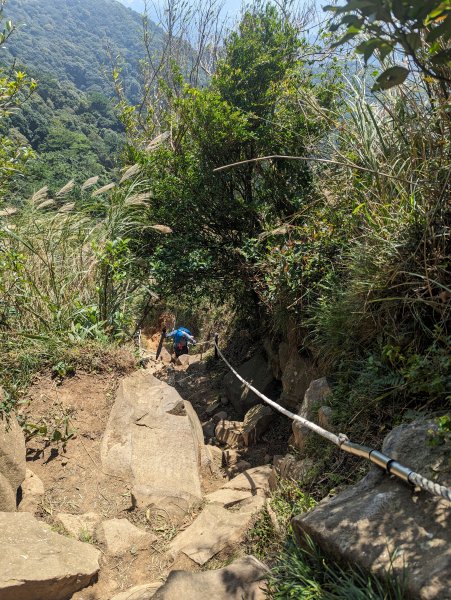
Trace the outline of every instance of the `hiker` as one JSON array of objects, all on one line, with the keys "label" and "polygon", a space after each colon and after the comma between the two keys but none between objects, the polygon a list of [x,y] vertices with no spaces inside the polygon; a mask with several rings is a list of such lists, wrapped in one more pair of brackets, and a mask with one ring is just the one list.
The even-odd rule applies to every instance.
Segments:
[{"label": "hiker", "polygon": [[166,338],[172,337],[173,339],[174,349],[176,357],[178,357],[183,354],[188,354],[188,342],[195,346],[196,341],[189,330],[183,327],[180,327],[166,334]]}]

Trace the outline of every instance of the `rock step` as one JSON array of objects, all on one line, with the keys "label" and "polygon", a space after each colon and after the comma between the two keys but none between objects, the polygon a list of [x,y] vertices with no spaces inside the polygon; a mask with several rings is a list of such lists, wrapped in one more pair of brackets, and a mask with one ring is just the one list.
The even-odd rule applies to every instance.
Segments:
[{"label": "rock step", "polygon": [[203,439],[202,428],[196,413],[189,402],[183,400],[174,388],[155,378],[149,371],[141,370],[123,379],[119,387],[102,442],[101,453],[103,467],[108,472],[123,478],[131,484],[134,504],[140,507],[152,507],[163,510],[173,518],[182,518],[190,508],[202,500],[200,473],[201,465],[207,460]]},{"label": "rock step", "polygon": [[101,553],[90,545],[66,537],[53,532],[47,524],[38,521],[29,513],[10,513],[0,512],[0,600],[65,600],[78,591],[91,583],[99,570],[98,560]]}]

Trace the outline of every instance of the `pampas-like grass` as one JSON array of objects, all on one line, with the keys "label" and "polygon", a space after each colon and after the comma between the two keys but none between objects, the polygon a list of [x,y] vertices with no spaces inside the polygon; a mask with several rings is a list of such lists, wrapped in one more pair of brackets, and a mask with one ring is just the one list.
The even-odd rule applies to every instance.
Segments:
[{"label": "pampas-like grass", "polygon": [[158,224],[154,225],[151,225],[150,227],[155,230],[161,233],[166,234],[170,234],[174,231],[169,227],[164,225]]},{"label": "pampas-like grass", "polygon": [[108,191],[114,188],[117,185],[114,183],[110,183],[96,190],[92,193],[92,197],[95,197]]},{"label": "pampas-like grass", "polygon": [[81,189],[83,191],[91,187],[97,183],[99,179],[99,176],[95,176],[88,179],[82,184]]},{"label": "pampas-like grass", "polygon": [[56,194],[57,197],[60,197],[65,195],[70,192],[74,188],[75,184],[74,180],[71,180],[65,184]]},{"label": "pampas-like grass", "polygon": [[140,169],[141,168],[139,164],[135,164],[127,169],[123,175],[120,181],[120,183],[122,183],[135,175],[139,173]]}]

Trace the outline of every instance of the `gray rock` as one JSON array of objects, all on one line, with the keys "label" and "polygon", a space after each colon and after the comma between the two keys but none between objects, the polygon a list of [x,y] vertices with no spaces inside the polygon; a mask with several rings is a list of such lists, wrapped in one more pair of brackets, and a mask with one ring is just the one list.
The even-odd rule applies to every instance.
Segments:
[{"label": "gray rock", "polygon": [[182,553],[198,564],[203,565],[219,552],[230,550],[242,541],[252,521],[254,515],[264,507],[265,499],[262,495],[250,496],[241,506],[239,510],[230,511],[216,503],[208,504],[190,526],[176,536],[169,546],[169,553],[175,559]]},{"label": "gray rock", "polygon": [[149,549],[150,544],[157,539],[155,535],[149,532],[140,530],[126,519],[112,519],[102,522],[97,531],[97,537],[100,541],[105,543],[106,549],[106,553],[111,556],[121,556],[132,549],[141,550]]},{"label": "gray rock", "polygon": [[[0,476],[0,510],[4,510],[8,511],[16,509],[16,494],[18,489],[21,485],[25,478],[26,466],[25,441],[23,433],[14,414],[9,415],[11,416],[0,415]],[[2,400],[4,392],[0,387],[0,401]],[[14,496],[14,503],[10,500]]]},{"label": "gray rock", "polygon": [[213,420],[216,422],[218,422],[222,420],[226,420],[228,419],[228,415],[226,411],[221,411],[213,415]]},{"label": "gray rock", "polygon": [[53,532],[49,526],[36,520],[30,513],[8,513],[0,512],[0,600],[66,600],[79,590],[89,585],[94,579],[99,569],[98,561],[100,554],[93,546],[79,542]]},{"label": "gray rock", "polygon": [[[451,596],[451,516],[448,502],[425,492],[414,493],[411,487],[401,481],[392,479],[375,466],[363,480],[331,499],[324,500],[312,511],[293,519],[293,526],[299,538],[306,532],[329,554],[337,559],[357,565],[364,570],[383,576],[392,570],[397,577],[406,577],[407,596],[423,600],[449,600]],[[449,487],[451,483],[451,473],[440,447],[431,447],[428,443],[428,430],[434,425],[426,423],[416,423],[395,428],[386,438],[382,452],[429,478],[435,477],[432,467],[440,469],[439,481]]]},{"label": "gray rock", "polygon": [[282,376],[282,371],[280,363],[280,358],[278,348],[274,348],[273,344],[269,338],[265,338],[263,341],[263,346],[267,356],[269,365],[271,369],[273,375],[275,379],[280,380]]},{"label": "gray rock", "polygon": [[201,501],[200,466],[203,460],[208,460],[204,447],[202,428],[190,403],[182,400],[176,390],[145,371],[138,371],[121,381],[101,445],[101,457],[104,470],[131,483],[134,506],[159,508],[175,518],[182,518],[189,509]]},{"label": "gray rock", "polygon": [[218,399],[220,398],[215,398],[212,402],[208,403],[207,407],[205,411],[207,415],[212,416],[221,406],[222,405],[220,400]]},{"label": "gray rock", "polygon": [[195,573],[183,571],[172,571],[164,585],[153,596],[154,600],[264,600],[268,597],[265,592],[266,587],[265,580],[269,571],[265,565],[252,556],[246,556],[235,561],[222,569],[206,571]]},{"label": "gray rock", "polygon": [[283,457],[277,457],[274,461],[269,483],[271,490],[275,490],[280,479],[289,479],[297,482],[299,486],[302,486],[314,467],[314,461],[308,458],[300,460],[297,460],[292,454],[288,454]]},{"label": "gray rock", "polygon": [[333,431],[333,411],[331,407],[325,406],[321,406],[318,411],[318,424],[325,429],[330,430],[328,431]]},{"label": "gray rock", "polygon": [[[322,378],[311,381],[306,393],[297,414],[302,417],[312,421],[313,420],[317,421],[314,417],[316,407],[323,402],[331,392],[331,390],[326,378]],[[302,452],[305,450],[305,446],[307,441],[311,435],[315,435],[309,429],[294,420],[292,423],[293,439],[293,445]]]},{"label": "gray rock", "polygon": [[[248,382],[264,394],[271,396],[274,380],[271,369],[262,354],[257,354],[248,361],[241,365],[237,370],[240,375]],[[240,415],[244,415],[251,407],[261,402],[261,400],[238,380],[233,373],[229,372],[224,378],[223,383],[227,397]]]},{"label": "gray rock", "polygon": [[315,374],[314,368],[311,361],[299,355],[295,347],[293,349],[283,372],[282,381],[282,386],[283,390],[280,399],[281,403],[286,406],[293,409],[297,409],[302,402],[308,387]]},{"label": "gray rock", "polygon": [[260,404],[251,408],[245,415],[242,430],[243,445],[247,447],[256,443],[267,429],[274,418],[274,414],[270,407],[266,405]]},{"label": "gray rock", "polygon": [[211,419],[202,425],[203,433],[206,439],[209,439],[215,436],[215,422]]}]

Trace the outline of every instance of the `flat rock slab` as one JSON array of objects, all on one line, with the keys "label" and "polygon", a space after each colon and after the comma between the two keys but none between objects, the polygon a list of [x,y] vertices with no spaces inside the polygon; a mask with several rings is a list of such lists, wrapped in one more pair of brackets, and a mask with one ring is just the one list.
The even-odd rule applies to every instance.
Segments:
[{"label": "flat rock slab", "polygon": [[91,583],[99,570],[98,562],[100,554],[94,547],[52,532],[49,526],[36,520],[30,513],[0,513],[0,600],[65,600],[73,594]]},{"label": "flat rock slab", "polygon": [[58,513],[55,518],[56,522],[63,526],[66,531],[72,536],[78,539],[87,536],[94,537],[96,527],[100,524],[102,517],[96,513],[87,513],[80,515],[75,515],[68,513]]},{"label": "flat rock slab", "polygon": [[[312,512],[296,517],[292,525],[301,541],[304,533],[309,534],[326,552],[334,557],[359,566],[364,570],[380,575],[392,572],[401,578],[405,576],[408,597],[424,600],[450,600],[451,596],[451,512],[449,502],[424,492],[414,493],[411,487],[397,480],[392,480],[381,471],[374,468],[362,481],[329,500],[322,501]],[[451,477],[442,448],[430,446],[428,431],[436,426],[431,423],[414,423],[397,427],[387,437],[383,446],[384,453],[429,478],[434,478],[433,468],[440,472],[440,482],[450,487]]]},{"label": "flat rock slab", "polygon": [[244,490],[249,491],[253,495],[257,494],[257,490],[261,490],[265,493],[269,493],[269,480],[272,470],[272,465],[265,465],[249,469],[231,480],[222,487],[223,489]]},{"label": "flat rock slab", "polygon": [[[16,509],[16,494],[17,490],[25,478],[26,468],[25,441],[22,429],[20,427],[14,414],[8,416],[0,415],[0,511],[11,511]],[[0,387],[0,404],[3,399],[4,392]]]},{"label": "flat rock slab", "polygon": [[153,600],[264,600],[268,597],[265,592],[265,578],[268,573],[268,568],[253,556],[246,556],[221,569],[196,573],[181,571],[175,571],[171,572],[166,582],[153,596]]},{"label": "flat rock slab", "polygon": [[174,559],[182,552],[197,564],[203,565],[214,556],[225,549],[229,549],[242,540],[252,520],[254,514],[264,507],[265,499],[261,496],[253,496],[249,504],[238,511],[227,510],[218,504],[211,504],[207,505],[193,523],[186,529],[176,536],[169,546],[169,552]]},{"label": "flat rock slab", "polygon": [[[157,582],[153,583],[135,586],[114,596],[111,600],[149,600],[153,598],[157,590],[162,586],[162,582]],[[181,600],[181,598],[177,599]]]},{"label": "flat rock slab", "polygon": [[143,550],[148,549],[151,543],[157,539],[155,535],[149,532],[143,531],[136,527],[126,519],[110,519],[102,523],[99,527],[97,533],[99,540],[104,542],[106,547],[106,553],[111,556],[120,556],[134,548],[136,550]]},{"label": "flat rock slab", "polygon": [[102,442],[101,453],[103,467],[108,472],[123,478],[131,483],[134,503],[138,506],[151,506],[164,510],[166,514],[183,515],[195,504],[201,501],[200,463],[205,454],[200,423],[193,424],[194,412],[189,402],[184,402],[174,388],[157,379],[147,371],[143,370],[134,373],[121,381]]}]

